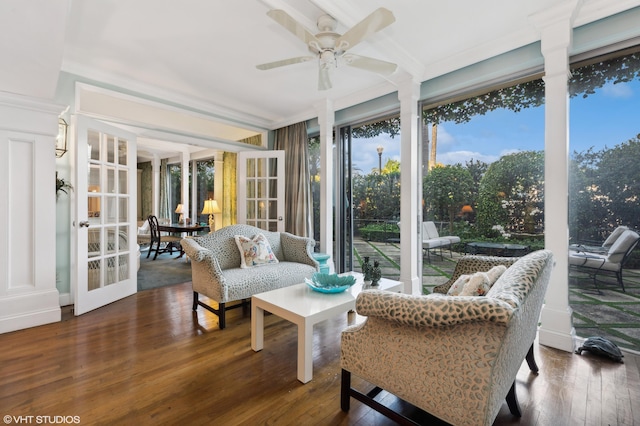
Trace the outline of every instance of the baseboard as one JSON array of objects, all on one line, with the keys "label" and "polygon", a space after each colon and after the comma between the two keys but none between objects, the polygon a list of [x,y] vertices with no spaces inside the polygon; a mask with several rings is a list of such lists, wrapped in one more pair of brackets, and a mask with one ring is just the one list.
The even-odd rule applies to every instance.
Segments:
[{"label": "baseboard", "polygon": [[0,333],[4,333],[28,328],[55,322],[61,321],[61,310],[58,304],[58,293],[56,289],[52,290],[33,292],[0,298],[0,312],[3,314],[0,317]]},{"label": "baseboard", "polygon": [[73,300],[70,293],[61,293],[59,296],[59,305],[60,307],[72,305],[73,304]]}]

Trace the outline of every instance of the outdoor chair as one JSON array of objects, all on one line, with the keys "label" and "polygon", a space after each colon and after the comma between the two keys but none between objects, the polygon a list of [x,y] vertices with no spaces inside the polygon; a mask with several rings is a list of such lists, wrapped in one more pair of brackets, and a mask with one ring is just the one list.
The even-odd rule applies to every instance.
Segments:
[{"label": "outdoor chair", "polygon": [[437,249],[440,251],[440,257],[442,257],[442,248],[448,248],[452,257],[452,244],[458,243],[462,240],[457,236],[439,236],[439,234],[435,224],[433,221],[425,221],[422,225],[422,245],[423,249],[427,255],[430,264],[430,250]]},{"label": "outdoor chair", "polygon": [[178,236],[164,235],[159,231],[159,225],[157,217],[151,214],[148,218],[149,225],[151,230],[151,237],[149,250],[147,256],[148,259],[152,251],[156,251],[153,260],[156,260],[158,254],[168,252],[172,255],[174,248],[178,249],[178,246],[182,238]]},{"label": "outdoor chair", "polygon": [[583,272],[585,272],[593,278],[594,284],[598,290],[597,281],[597,276],[603,274],[614,274],[623,291],[625,291],[622,275],[623,266],[638,243],[640,236],[635,232],[627,229],[623,231],[606,253],[604,254],[596,252],[580,251],[572,248],[569,253],[569,262],[570,268]]},{"label": "outdoor chair", "polygon": [[597,243],[592,242],[588,242],[573,244],[570,247],[571,250],[582,252],[600,253],[603,254],[607,253],[611,247],[615,242],[629,227],[623,226],[618,226],[606,239],[601,245],[593,245]]}]

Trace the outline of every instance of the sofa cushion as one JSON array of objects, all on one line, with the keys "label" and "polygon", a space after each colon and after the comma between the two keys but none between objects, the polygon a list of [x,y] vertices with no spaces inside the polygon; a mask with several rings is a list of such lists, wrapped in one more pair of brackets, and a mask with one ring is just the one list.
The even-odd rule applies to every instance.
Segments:
[{"label": "sofa cushion", "polygon": [[259,233],[251,239],[241,235],[237,235],[234,237],[238,248],[240,252],[241,263],[240,268],[247,268],[269,264],[277,263],[279,262],[272,249],[267,239],[264,234]]}]

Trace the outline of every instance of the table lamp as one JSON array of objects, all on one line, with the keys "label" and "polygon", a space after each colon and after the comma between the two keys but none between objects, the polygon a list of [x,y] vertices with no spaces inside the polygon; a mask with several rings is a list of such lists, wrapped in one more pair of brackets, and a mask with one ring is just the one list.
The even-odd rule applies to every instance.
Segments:
[{"label": "table lamp", "polygon": [[216,214],[221,213],[221,210],[218,205],[216,200],[209,199],[205,201],[204,207],[201,214],[209,214],[209,226],[210,232],[215,231],[215,220],[213,215]]},{"label": "table lamp", "polygon": [[178,221],[178,223],[183,223],[184,219],[183,212],[184,214],[183,204],[178,204],[176,209],[175,212],[176,213],[180,214]]}]

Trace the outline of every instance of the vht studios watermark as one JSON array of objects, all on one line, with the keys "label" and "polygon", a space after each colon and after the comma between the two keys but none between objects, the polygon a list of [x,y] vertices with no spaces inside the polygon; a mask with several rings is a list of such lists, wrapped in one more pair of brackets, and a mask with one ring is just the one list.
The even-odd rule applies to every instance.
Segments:
[{"label": "vht studios watermark", "polygon": [[25,415],[18,416],[10,415],[4,415],[3,420],[5,424],[80,424],[80,416],[47,416]]}]

